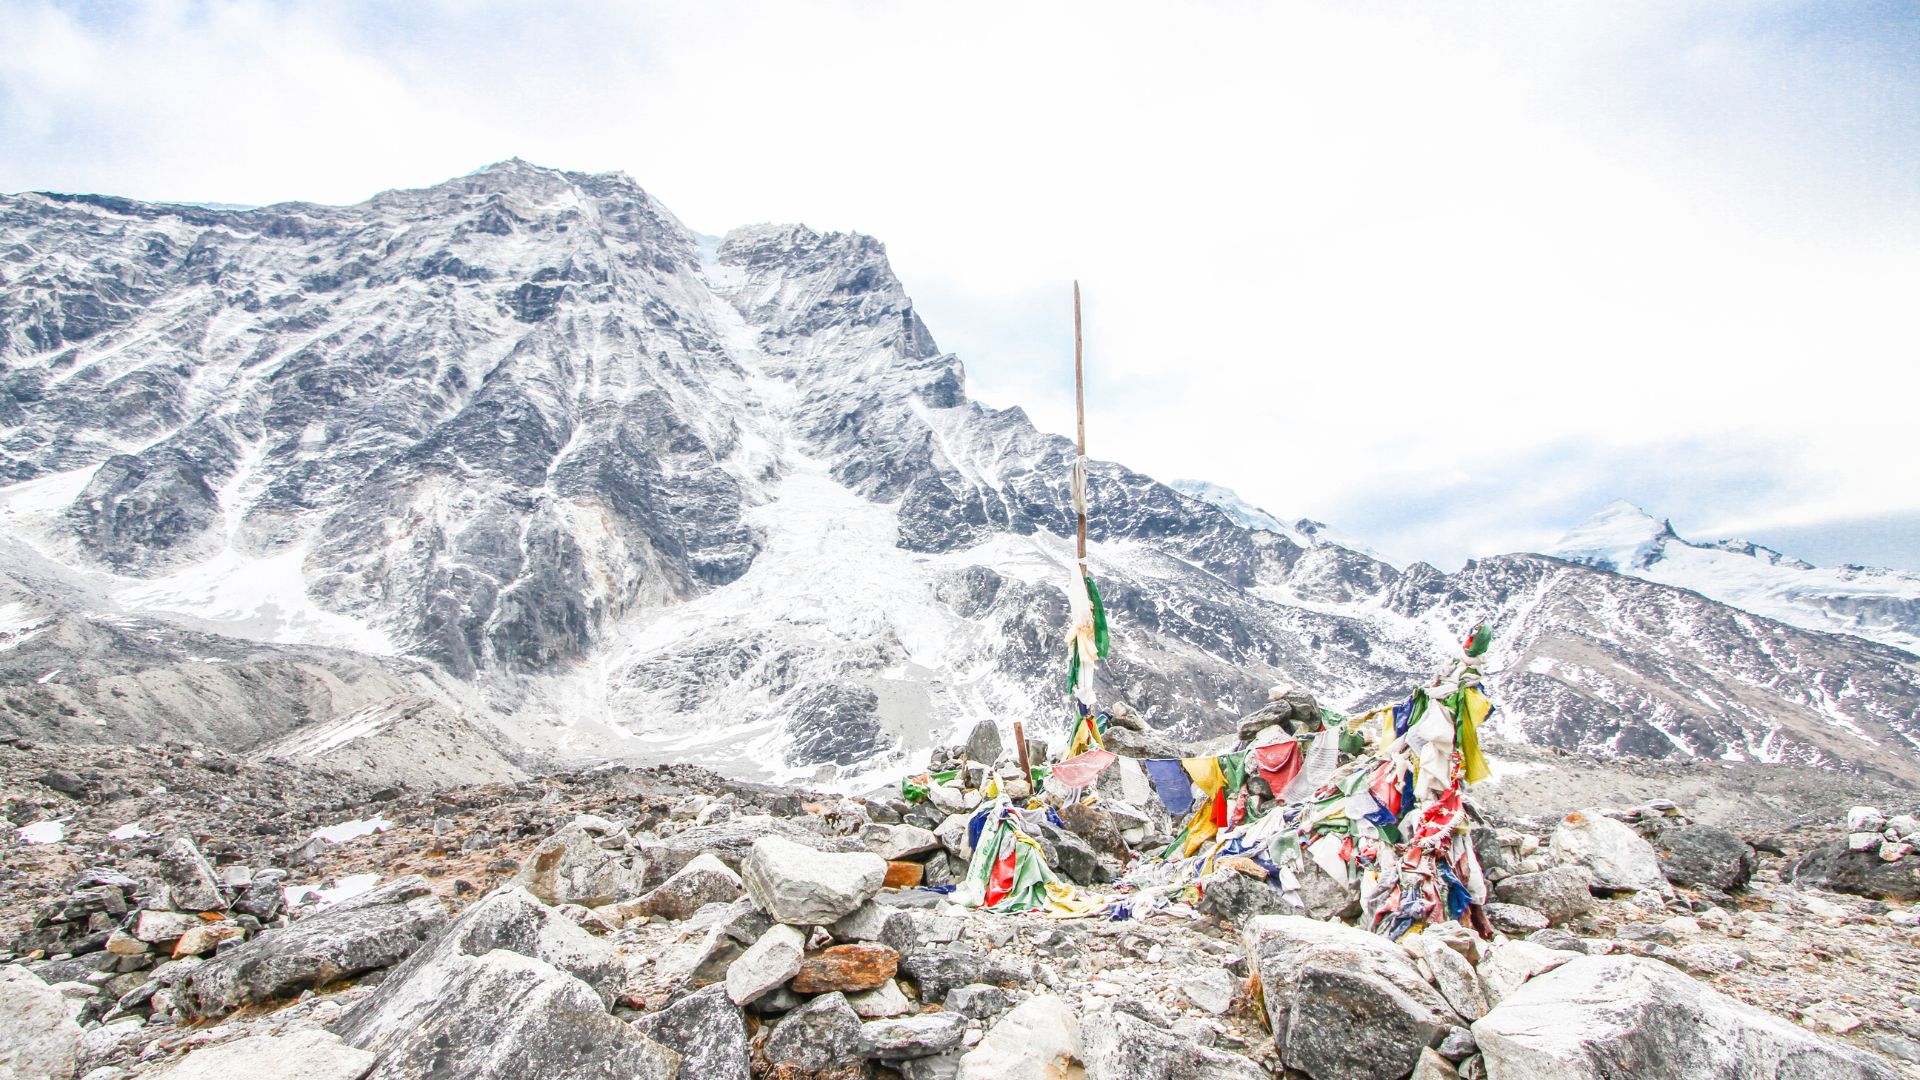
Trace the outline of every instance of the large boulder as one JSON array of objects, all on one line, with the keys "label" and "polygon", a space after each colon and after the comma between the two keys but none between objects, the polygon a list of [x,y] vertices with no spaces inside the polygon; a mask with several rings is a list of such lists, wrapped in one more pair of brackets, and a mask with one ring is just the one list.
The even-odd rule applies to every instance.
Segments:
[{"label": "large boulder", "polygon": [[809,1072],[847,1063],[857,1056],[862,1022],[842,994],[835,992],[819,996],[787,1014],[766,1038],[761,1051],[767,1064],[773,1066],[788,1064]]},{"label": "large boulder", "polygon": [[1493,890],[1500,901],[1529,908],[1544,915],[1552,925],[1559,925],[1590,912],[1594,906],[1587,872],[1579,867],[1564,866],[1533,873],[1509,876],[1496,883]]},{"label": "large boulder", "polygon": [[1057,814],[1066,829],[1078,836],[1098,852],[1123,860],[1131,859],[1131,852],[1122,834],[1123,824],[1111,814],[1076,801],[1067,800],[1057,810]]},{"label": "large boulder", "polygon": [[716,983],[684,997],[661,1010],[633,1021],[633,1026],[645,1036],[680,1055],[680,1077],[684,1080],[751,1080],[749,1039],[745,1018],[739,1007],[729,1000],[724,987]]},{"label": "large boulder", "polygon": [[374,969],[388,967],[407,958],[447,925],[447,912],[423,878],[411,874],[308,915],[287,927],[268,931],[197,966],[178,989],[178,995],[197,1015],[214,1016],[244,1005],[263,1002]]},{"label": "large boulder", "polygon": [[645,869],[635,872],[632,857],[621,846],[603,847],[601,841],[615,835],[613,826],[601,819],[583,815],[541,842],[523,862],[511,884],[522,888],[548,904],[578,904],[594,908],[641,893]]},{"label": "large boulder", "polygon": [[899,954],[887,946],[875,943],[854,943],[834,946],[805,958],[798,971],[793,977],[791,987],[796,993],[813,994],[833,991],[854,992],[873,989],[893,978],[899,961]]},{"label": "large boulder", "polygon": [[1661,870],[1659,859],[1653,847],[1628,826],[1591,810],[1569,813],[1556,826],[1551,838],[1551,851],[1558,863],[1585,867],[1593,876],[1592,887],[1604,890],[1634,892],[1650,890],[1670,895],[1672,890]]},{"label": "large boulder", "polygon": [[1109,1005],[1094,1009],[1081,1020],[1081,1041],[1086,1080],[1266,1080],[1268,1074],[1248,1058],[1234,1053],[1212,1049]]},{"label": "large boulder", "polygon": [[1008,1012],[959,1063],[959,1080],[1065,1080],[1071,1062],[1082,1057],[1081,1029],[1073,1010],[1059,997],[1038,993]]},{"label": "large boulder", "polygon": [[679,1055],[610,1016],[595,989],[548,963],[498,948],[473,960],[412,1029],[396,1034],[366,1080],[517,1080],[534,1076],[546,1080],[585,1080],[619,1076],[625,1080],[673,1080],[679,1069]]},{"label": "large boulder", "polygon": [[167,1080],[361,1080],[375,1060],[374,1054],[346,1045],[331,1032],[310,1028],[281,1036],[257,1035],[216,1046],[200,1048],[163,1074]]},{"label": "large boulder", "polygon": [[912,825],[892,825],[875,823],[863,827],[858,836],[861,843],[884,860],[895,861],[938,849],[942,846],[942,841],[934,832]]},{"label": "large boulder", "polygon": [[1259,976],[1270,1023],[1283,1064],[1318,1080],[1389,1080],[1412,1071],[1422,1051],[1463,1021],[1422,976],[1405,950],[1390,940],[1346,925],[1287,915],[1267,915],[1254,918],[1241,933],[1249,958]]},{"label": "large boulder", "polygon": [[698,856],[641,899],[648,913],[682,921],[688,918],[708,903],[731,903],[743,895],[744,885],[737,873],[709,852]]},{"label": "large boulder", "polygon": [[777,922],[793,925],[827,925],[850,913],[879,892],[886,875],[886,861],[871,852],[830,854],[770,835],[757,840],[742,867],[742,877],[756,905]]},{"label": "large boulder", "polygon": [[446,931],[388,975],[374,993],[349,1007],[330,1027],[351,1045],[378,1052],[421,1022],[478,957],[500,948],[541,960],[592,986],[603,1001],[610,1004],[624,978],[624,966],[611,947],[520,888],[507,888],[494,892],[471,906]]},{"label": "large boulder", "polygon": [[1610,1080],[1786,1080],[1894,1080],[1900,1074],[1881,1060],[1725,996],[1665,964],[1627,956],[1579,957],[1526,983],[1471,1027],[1491,1080],[1579,1080],[1604,1076]]},{"label": "large boulder", "polygon": [[750,815],[689,829],[658,839],[643,835],[638,840],[645,866],[645,882],[649,887],[659,884],[702,854],[710,853],[731,869],[740,873],[755,841],[772,835],[822,852],[837,853],[864,851],[866,847],[853,837],[825,836],[805,829],[787,820],[767,815]]},{"label": "large boulder", "polygon": [[22,1080],[66,1080],[73,1075],[83,1031],[70,1017],[66,999],[37,976],[18,965],[0,967],[0,1030],[0,1076]]},{"label": "large boulder", "polygon": [[1920,899],[1920,855],[1908,855],[1894,862],[1881,861],[1875,849],[1850,850],[1843,840],[1810,850],[1794,868],[1794,882],[1799,885],[1863,896],[1912,902]]},{"label": "large boulder", "polygon": [[1672,884],[1690,888],[1707,888],[1724,892],[1747,885],[1758,864],[1754,849],[1730,832],[1708,825],[1690,825],[1665,830],[1659,834],[1655,847],[1662,871]]}]

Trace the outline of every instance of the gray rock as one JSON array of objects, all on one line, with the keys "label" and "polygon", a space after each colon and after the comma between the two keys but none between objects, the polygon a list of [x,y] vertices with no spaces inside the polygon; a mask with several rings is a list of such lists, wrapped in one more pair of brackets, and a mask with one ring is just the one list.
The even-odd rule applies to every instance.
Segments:
[{"label": "gray rock", "polygon": [[971,858],[970,829],[971,815],[957,813],[946,816],[934,831],[948,853],[959,860],[967,860]]},{"label": "gray rock", "polygon": [[199,1016],[214,1016],[247,1004],[261,1002],[403,961],[448,924],[445,909],[422,877],[408,875],[306,916],[287,927],[265,932],[200,964],[179,988],[181,1000]]},{"label": "gray rock", "polygon": [[712,903],[731,903],[743,895],[744,885],[739,876],[710,852],[696,857],[683,868],[646,894],[641,901],[649,913],[676,920],[687,919],[705,905]]},{"label": "gray rock", "polygon": [[1690,888],[1707,888],[1725,892],[1746,886],[1757,866],[1757,857],[1753,849],[1733,834],[1723,829],[1704,825],[1689,825],[1665,830],[1659,834],[1655,846],[1661,869],[1671,883]]},{"label": "gray rock", "polygon": [[263,870],[255,873],[245,890],[233,904],[233,910],[238,913],[250,915],[263,922],[273,919],[286,910],[285,894],[282,884],[286,876],[283,870]]},{"label": "gray rock", "polygon": [[1137,758],[1181,758],[1187,755],[1185,748],[1179,743],[1155,731],[1138,732],[1123,728],[1110,728],[1103,736],[1104,748],[1121,756]]},{"label": "gray rock", "polygon": [[1439,1054],[1451,1061],[1457,1062],[1479,1051],[1470,1029],[1465,1027],[1456,1027],[1449,1031],[1437,1048]]},{"label": "gray rock", "polygon": [[864,1058],[891,1061],[930,1056],[951,1050],[959,1046],[967,1028],[967,1018],[958,1013],[945,1011],[871,1020],[861,1025],[857,1053]]},{"label": "gray rock", "polygon": [[201,1047],[164,1073],[168,1080],[361,1080],[375,1060],[374,1054],[346,1045],[331,1032],[310,1028],[281,1035],[256,1035],[215,1046]]},{"label": "gray rock", "polygon": [[922,1002],[941,1002],[952,988],[986,981],[987,966],[983,957],[960,948],[935,949],[923,947],[901,960],[898,971],[900,975],[915,984]]},{"label": "gray rock", "polygon": [[429,1076],[442,1080],[514,1080],[531,1077],[553,1080],[602,1080],[608,1076],[632,1080],[673,1080],[679,1068],[678,1055],[609,1015],[594,988],[545,962],[498,948],[472,960],[413,1029],[395,1034],[366,1080],[414,1080]]},{"label": "gray rock", "polygon": [[680,1055],[680,1077],[690,1080],[751,1080],[748,1030],[743,1013],[727,996],[724,988],[715,983],[683,998],[658,1011],[633,1021],[633,1026],[648,1038]]},{"label": "gray rock", "polygon": [[859,838],[868,850],[888,861],[905,859],[915,855],[939,849],[942,845],[941,839],[933,832],[911,825],[870,824],[861,830]]},{"label": "gray rock", "polygon": [[0,1026],[0,1075],[28,1080],[63,1079],[73,1076],[82,1037],[81,1029],[70,1017],[66,999],[34,974],[17,965],[0,966],[0,1016],[6,1019]]},{"label": "gray rock", "polygon": [[1049,828],[1048,837],[1054,849],[1053,864],[1056,869],[1076,885],[1089,886],[1111,882],[1113,874],[1101,863],[1099,854],[1084,840],[1071,832]]},{"label": "gray rock", "polygon": [[1434,982],[1441,995],[1458,1015],[1470,1022],[1485,1014],[1490,1006],[1485,988],[1481,984],[1473,966],[1458,951],[1443,945],[1427,948],[1425,957],[1435,977]]},{"label": "gray rock", "polygon": [[817,997],[786,1015],[768,1036],[761,1052],[768,1065],[791,1063],[805,1070],[818,1070],[841,1064],[857,1056],[863,1023],[840,992],[831,992]]},{"label": "gray rock", "polygon": [[1672,890],[1661,870],[1659,859],[1652,846],[1627,825],[1602,815],[1597,809],[1568,814],[1557,824],[1551,838],[1551,853],[1560,864],[1583,866],[1593,874],[1592,888],[1630,892],[1648,890],[1670,895]]},{"label": "gray rock", "polygon": [[824,852],[839,853],[864,851],[865,847],[852,837],[826,836],[804,829],[790,821],[767,815],[752,815],[733,818],[728,821],[687,829],[663,838],[641,836],[638,840],[646,865],[645,882],[649,887],[659,884],[703,853],[710,853],[731,869],[741,873],[754,842],[764,837],[774,836]]},{"label": "gray rock", "polygon": [[1512,875],[1494,885],[1494,893],[1503,902],[1524,906],[1540,912],[1554,925],[1559,925],[1592,911],[1594,902],[1585,872],[1575,867],[1557,867],[1535,873]]},{"label": "gray rock", "polygon": [[729,905],[724,913],[715,919],[712,925],[720,927],[726,935],[744,947],[753,945],[773,925],[772,920],[757,908],[750,898],[742,897]]},{"label": "gray rock", "polygon": [[998,986],[982,983],[976,983],[949,989],[944,996],[944,1005],[946,1009],[970,1018],[983,1020],[1007,1009],[1011,1003],[1008,993]]},{"label": "gray rock", "polygon": [[162,878],[169,888],[172,904],[177,910],[196,911],[223,909],[228,906],[218,876],[210,863],[188,837],[177,837],[169,843],[157,860]]},{"label": "gray rock", "polygon": [[1082,1057],[1087,1080],[1267,1080],[1266,1071],[1244,1056],[1203,1046],[1125,1011],[1108,1006],[1094,1009],[1081,1020]]},{"label": "gray rock", "polygon": [[1525,940],[1548,949],[1570,951],[1584,954],[1589,951],[1585,941],[1568,932],[1554,927],[1529,933]]},{"label": "gray rock", "polygon": [[1195,908],[1203,913],[1214,915],[1236,926],[1241,926],[1255,916],[1267,914],[1285,915],[1300,914],[1302,910],[1286,900],[1284,894],[1276,887],[1235,871],[1229,871],[1215,876],[1216,880],[1206,883]]},{"label": "gray rock", "polygon": [[1881,899],[1895,899],[1911,903],[1920,899],[1920,855],[1908,855],[1892,863],[1879,859],[1876,849],[1850,850],[1845,842],[1835,842],[1811,850],[1794,866],[1793,879],[1797,885]]},{"label": "gray rock", "polygon": [[788,924],[775,924],[756,942],[728,966],[726,976],[726,993],[735,1004],[746,1004],[793,978],[801,969],[807,938],[804,932]]},{"label": "gray rock", "polygon": [[598,841],[607,832],[595,821],[574,821],[537,845],[524,861],[510,884],[523,888],[544,902],[555,905],[572,903],[594,908],[641,893],[644,872],[635,873],[631,858],[622,851],[602,848]]},{"label": "gray rock", "polygon": [[176,940],[189,931],[204,924],[197,916],[181,912],[144,910],[136,916],[131,936],[140,941],[150,943]]},{"label": "gray rock", "polygon": [[897,1016],[918,1011],[917,1003],[906,997],[895,980],[890,979],[875,988],[846,995],[849,1003],[859,1017],[873,1019]]},{"label": "gray rock", "polygon": [[1240,986],[1239,981],[1222,968],[1204,968],[1197,973],[1181,978],[1177,984],[1182,993],[1197,1006],[1216,1015],[1223,1015],[1228,1012]]},{"label": "gray rock", "polygon": [[1083,1057],[1080,1024],[1072,1009],[1061,998],[1048,994],[1035,994],[1005,1014],[961,1060],[961,1075],[969,1080],[1058,1080],[1067,1076],[1071,1061]]},{"label": "gray rock", "polygon": [[1616,1080],[1719,1080],[1730,1077],[1790,1077],[1826,1080],[1894,1080],[1900,1074],[1879,1059],[1723,995],[1667,965],[1625,956],[1584,956],[1527,981],[1471,1027],[1490,1077],[1569,1078],[1601,1075]]},{"label": "gray rock", "polygon": [[1485,905],[1485,913],[1495,929],[1512,936],[1522,936],[1550,927],[1550,921],[1545,914],[1533,908],[1518,904],[1496,902]]},{"label": "gray rock", "polygon": [[795,925],[828,925],[849,914],[878,892],[886,876],[886,862],[872,853],[829,854],[777,837],[764,837],[756,841],[741,870],[744,882],[755,903],[775,921]]},{"label": "gray rock", "polygon": [[590,985],[607,1005],[625,978],[624,966],[609,944],[595,937],[522,889],[505,887],[474,903],[443,933],[388,974],[373,994],[353,1004],[329,1027],[352,1045],[378,1053],[423,1021],[478,957],[500,948],[541,960]]},{"label": "gray rock", "polygon": [[1267,915],[1254,918],[1241,933],[1248,955],[1260,978],[1269,1020],[1283,1064],[1321,1080],[1381,1080],[1411,1072],[1421,1053],[1462,1020],[1420,974],[1403,948],[1389,940],[1348,926],[1300,917]]},{"label": "gray rock", "polygon": [[829,929],[836,939],[853,942],[876,942],[890,947],[903,958],[911,953],[918,940],[918,925],[912,915],[897,908],[891,908],[869,901],[832,924]]},{"label": "gray rock", "polygon": [[970,734],[965,747],[965,754],[969,760],[991,765],[997,762],[1002,752],[1002,738],[997,722],[986,720],[977,723]]},{"label": "gray rock", "polygon": [[957,1050],[943,1054],[900,1061],[894,1066],[904,1080],[958,1080],[960,1073],[960,1063],[966,1054]]}]

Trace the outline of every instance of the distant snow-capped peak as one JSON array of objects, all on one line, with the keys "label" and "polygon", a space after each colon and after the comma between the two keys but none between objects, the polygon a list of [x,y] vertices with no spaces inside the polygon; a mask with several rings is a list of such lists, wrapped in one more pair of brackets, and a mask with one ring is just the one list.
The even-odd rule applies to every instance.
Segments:
[{"label": "distant snow-capped peak", "polygon": [[1180,493],[1217,507],[1242,527],[1281,535],[1302,548],[1311,548],[1330,545],[1354,551],[1397,568],[1402,568],[1403,564],[1363,544],[1354,538],[1323,523],[1302,517],[1288,523],[1280,517],[1250,503],[1231,489],[1208,481],[1193,479],[1172,480],[1168,485]]},{"label": "distant snow-capped peak", "polygon": [[1546,555],[1694,591],[1732,606],[1808,629],[1857,635],[1912,651],[1920,648],[1920,575],[1909,571],[1850,566],[1825,569],[1747,540],[1733,539],[1702,543],[1680,537],[1667,520],[1657,519],[1629,501],[1617,498],[1559,540]]}]

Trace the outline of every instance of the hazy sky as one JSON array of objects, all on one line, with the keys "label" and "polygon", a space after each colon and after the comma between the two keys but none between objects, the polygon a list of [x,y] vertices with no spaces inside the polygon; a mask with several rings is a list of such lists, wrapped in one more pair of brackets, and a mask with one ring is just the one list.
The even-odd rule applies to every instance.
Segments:
[{"label": "hazy sky", "polygon": [[626,170],[700,232],[782,220],[879,236],[939,342],[966,361],[975,397],[1022,407],[1050,430],[1071,429],[1070,280],[1088,292],[1091,451],[1158,476],[1211,478],[1278,514],[1323,519],[1393,555],[1455,568],[1464,557],[1545,546],[1612,497],[1628,497],[1696,539],[1742,534],[1816,560],[1920,566],[1920,455],[1914,434],[1920,321],[1920,16],[1911,2],[1796,3],[1765,0],[1558,0],[1536,3],[723,3],[351,3],[0,3],[0,190],[53,189],[204,202],[358,201],[383,188],[427,185],[513,155],[569,170]]}]

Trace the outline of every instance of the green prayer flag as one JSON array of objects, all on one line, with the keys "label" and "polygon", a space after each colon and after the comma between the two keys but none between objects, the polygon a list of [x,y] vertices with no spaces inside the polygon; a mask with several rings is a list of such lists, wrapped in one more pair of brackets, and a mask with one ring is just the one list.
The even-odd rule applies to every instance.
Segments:
[{"label": "green prayer flag", "polygon": [[1084,578],[1093,613],[1095,651],[1098,656],[1104,658],[1109,654],[1110,638],[1102,601],[1095,582],[1090,575]]}]

